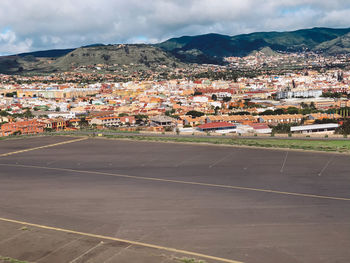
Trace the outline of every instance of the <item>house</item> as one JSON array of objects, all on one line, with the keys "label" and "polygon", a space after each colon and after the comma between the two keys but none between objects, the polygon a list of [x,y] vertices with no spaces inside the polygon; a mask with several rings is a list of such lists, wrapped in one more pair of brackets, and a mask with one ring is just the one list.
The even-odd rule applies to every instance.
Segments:
[{"label": "house", "polygon": [[193,127],[201,124],[204,124],[205,122],[206,117],[205,116],[197,117],[185,116],[181,116],[180,118],[183,123],[182,124],[184,127],[185,125],[187,126],[189,125]]},{"label": "house", "polygon": [[90,124],[92,124],[99,125],[107,127],[119,127],[120,125],[120,117],[114,116],[110,116],[108,117],[96,117],[91,119]]},{"label": "house", "polygon": [[0,116],[0,123],[11,122],[13,119],[11,116]]},{"label": "house", "polygon": [[338,114],[332,113],[333,114],[321,113],[311,113],[313,114],[309,114],[308,117],[309,120],[316,120],[329,119],[333,119],[337,120],[342,118],[342,116]]},{"label": "house", "polygon": [[174,119],[170,117],[161,115],[159,115],[151,118],[150,121],[151,126],[158,126],[169,127],[174,126]]},{"label": "house", "polygon": [[134,116],[122,116],[124,117],[120,117],[120,123],[124,125],[134,125],[136,124],[136,120]]},{"label": "house", "polygon": [[69,126],[69,120],[66,120],[62,118],[57,118],[55,119],[48,119],[44,121],[46,124],[45,128],[49,129],[50,130],[54,130],[59,131],[57,130],[62,130],[66,129],[67,126]]}]

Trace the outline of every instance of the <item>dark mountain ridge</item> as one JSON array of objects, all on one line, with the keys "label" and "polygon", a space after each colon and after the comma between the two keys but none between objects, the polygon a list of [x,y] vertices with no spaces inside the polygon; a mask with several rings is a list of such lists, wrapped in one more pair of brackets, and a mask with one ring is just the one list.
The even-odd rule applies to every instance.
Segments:
[{"label": "dark mountain ridge", "polygon": [[350,28],[344,28],[338,29],[318,27],[314,28],[283,32],[260,32],[231,36],[213,33],[201,35],[172,38],[161,43],[155,44],[114,45],[94,44],[74,49],[58,49],[23,53],[11,56],[0,57],[0,73],[11,74],[25,72],[51,72],[68,70],[82,66],[101,64],[112,65],[138,65],[142,68],[148,68],[160,65],[170,66],[185,65],[180,63],[223,64],[223,57],[234,56],[242,57],[263,49],[273,52],[294,52],[313,51],[330,55],[344,54],[350,52]]}]

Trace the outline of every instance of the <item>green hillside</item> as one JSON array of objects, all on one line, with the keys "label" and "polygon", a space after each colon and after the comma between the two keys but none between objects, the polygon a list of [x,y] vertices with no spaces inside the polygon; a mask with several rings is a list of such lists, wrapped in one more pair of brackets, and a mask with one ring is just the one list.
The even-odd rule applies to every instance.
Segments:
[{"label": "green hillside", "polygon": [[350,52],[350,33],[348,33],[335,39],[321,43],[314,49],[317,51],[329,54],[330,55],[342,54]]},{"label": "green hillside", "polygon": [[186,66],[183,63],[168,52],[156,47],[149,45],[140,44],[140,45],[96,45],[74,49],[74,50],[64,55],[57,58],[40,57],[36,57],[32,55],[23,56],[14,56],[0,57],[0,73],[11,74],[33,72],[43,72],[45,73],[61,71],[67,71],[82,67],[101,65],[112,66],[116,67],[127,66],[136,70],[146,70],[150,68],[155,68],[160,66],[173,67]]},{"label": "green hillside", "polygon": [[10,56],[0,57],[0,73],[12,74],[32,72],[37,73],[42,73],[61,71],[66,71],[82,67],[99,65],[112,66],[116,67],[125,66],[130,70],[141,70],[154,69],[158,67],[173,67],[184,66],[188,63],[213,64],[223,64],[223,57],[234,56],[245,56],[260,51],[269,56],[273,56],[278,52],[297,52],[307,50],[321,52],[331,55],[341,54],[350,52],[350,28],[343,29],[321,28],[312,28],[286,32],[262,32],[232,36],[216,34],[210,34],[173,38],[158,44],[153,45],[143,44],[111,45],[95,44],[75,49],[61,49],[31,52]]},{"label": "green hillside", "polygon": [[314,28],[310,29],[305,29],[287,32],[262,32],[232,36],[233,37],[216,34],[209,34],[189,37],[173,38],[161,43],[157,44],[157,46],[169,51],[177,56],[190,50],[194,53],[194,51],[205,56],[217,58],[221,58],[227,56],[246,56],[252,52],[263,48],[268,47],[275,51],[291,51],[295,52],[305,50],[311,50],[315,48],[320,44],[326,41],[330,41],[350,32],[350,28],[344,29],[318,28]]}]

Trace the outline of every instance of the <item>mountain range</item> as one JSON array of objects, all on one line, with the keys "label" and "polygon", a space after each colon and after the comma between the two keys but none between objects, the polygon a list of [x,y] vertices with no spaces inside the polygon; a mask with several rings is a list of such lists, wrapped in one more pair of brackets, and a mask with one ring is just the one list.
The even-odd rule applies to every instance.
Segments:
[{"label": "mountain range", "polygon": [[152,68],[162,65],[169,67],[183,66],[187,63],[223,64],[223,57],[234,56],[242,57],[262,49],[280,52],[293,52],[314,51],[328,55],[344,54],[350,52],[350,28],[337,29],[329,28],[313,28],[286,32],[259,32],[232,36],[217,34],[210,34],[173,38],[157,44],[137,44],[113,45],[95,44],[78,48],[49,50],[32,52],[0,57],[0,73],[11,74],[25,72],[45,72],[66,71],[76,67],[101,64],[120,66],[125,65],[134,65],[136,69],[141,68]]}]

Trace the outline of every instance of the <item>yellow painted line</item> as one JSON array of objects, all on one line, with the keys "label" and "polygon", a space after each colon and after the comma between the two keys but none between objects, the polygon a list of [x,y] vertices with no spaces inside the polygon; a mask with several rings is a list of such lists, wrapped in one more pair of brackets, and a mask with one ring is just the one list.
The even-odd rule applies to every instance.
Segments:
[{"label": "yellow painted line", "polygon": [[66,229],[48,226],[37,224],[31,223],[15,220],[4,218],[0,218],[0,221],[8,222],[13,223],[29,226],[35,227],[43,229],[51,230],[68,233],[84,236],[107,240],[122,242],[133,245],[139,246],[171,252],[183,254],[189,256],[199,257],[200,258],[214,260],[222,262],[233,263],[241,263],[243,262],[208,255],[200,253],[194,252],[178,249],[141,242],[123,239],[107,236],[101,235],[82,232]]},{"label": "yellow painted line", "polygon": [[86,138],[80,138],[78,139],[77,139],[61,142],[47,145],[36,147],[25,149],[17,151],[1,154],[0,153],[0,157],[10,156],[11,155],[27,152],[36,150],[41,149],[57,146],[67,144],[76,142],[88,139]]},{"label": "yellow painted line", "polygon": [[314,198],[325,199],[346,201],[350,201],[350,198],[330,196],[317,195],[304,193],[288,192],[275,190],[256,188],[227,185],[216,184],[187,181],[167,179],[158,178],[150,177],[137,176],[118,174],[110,173],[95,171],[81,170],[62,168],[47,167],[30,165],[10,164],[0,163],[0,166],[22,167],[27,168],[45,169],[50,170],[69,172],[91,174],[95,174],[111,176],[123,178],[127,178],[141,180],[153,181],[173,183],[182,184],[203,186],[210,187],[231,189],[247,191],[261,192],[293,196]]}]

